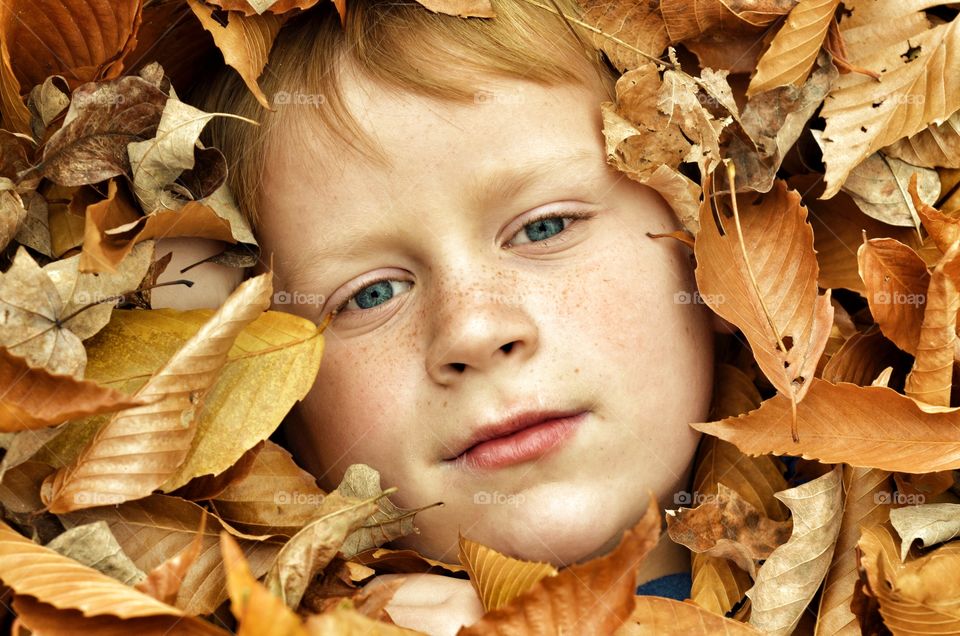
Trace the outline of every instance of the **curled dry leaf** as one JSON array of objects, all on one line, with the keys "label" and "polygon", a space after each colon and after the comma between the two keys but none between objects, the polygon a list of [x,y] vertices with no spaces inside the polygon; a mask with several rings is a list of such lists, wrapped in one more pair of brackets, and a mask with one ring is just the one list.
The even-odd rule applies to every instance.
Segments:
[{"label": "curled dry leaf", "polygon": [[202,328],[155,374],[133,395],[152,401],[147,405],[128,409],[119,413],[100,429],[72,464],[64,467],[44,482],[43,500],[52,513],[65,512],[93,506],[117,503],[146,496],[178,472],[191,447],[203,398],[213,385],[227,360],[229,351],[239,332],[264,312],[269,305],[272,289],[270,274],[262,274],[242,283]]},{"label": "curled dry leaf", "polygon": [[940,124],[933,124],[924,130],[910,137],[902,139],[884,149],[884,153],[913,165],[930,168],[960,168],[960,110],[952,115]]},{"label": "curled dry leaf", "polygon": [[78,380],[70,375],[55,375],[44,369],[31,366],[24,359],[9,352],[6,348],[0,347],[0,410],[0,431],[9,432],[54,426],[73,419],[103,413],[108,413],[143,403],[122,393],[86,380]]},{"label": "curled dry leaf", "polygon": [[[813,234],[798,194],[789,190],[782,181],[777,181],[773,191],[764,195],[737,195],[730,205],[714,196],[706,196],[700,212],[700,230],[696,243],[696,275],[699,291],[710,308],[743,331],[759,366],[780,394],[789,398],[794,406],[805,397],[831,329],[833,314],[829,292],[820,296],[817,289],[818,268],[813,248]],[[795,421],[783,422],[797,439]],[[783,276],[784,267],[790,267],[791,276]]]},{"label": "curled dry leaf", "polygon": [[916,634],[960,632],[960,587],[956,573],[960,563],[960,542],[948,543],[922,557],[903,564],[898,561],[898,542],[883,525],[864,528],[858,547],[862,553],[861,562],[867,576],[871,594],[877,598],[884,623],[893,633]]},{"label": "curled dry leaf", "polygon": [[197,0],[188,0],[189,6],[206,31],[212,35],[215,43],[223,55],[226,63],[237,70],[247,86],[264,108],[270,107],[266,96],[259,87],[257,81],[267,62],[269,52],[282,24],[281,18],[275,15],[247,15],[231,11],[226,14],[226,23],[213,18],[213,8]]},{"label": "curled dry leaf", "polygon": [[912,399],[883,386],[862,387],[847,383],[834,384],[815,378],[806,398],[796,407],[800,442],[794,442],[783,430],[791,415],[789,400],[780,394],[764,401],[760,408],[748,414],[715,422],[690,424],[693,428],[733,443],[742,451],[753,455],[767,453],[798,456],[830,464],[841,463],[890,471],[921,473],[960,468],[960,412],[956,409],[921,405]]},{"label": "curled dry leaf", "polygon": [[55,374],[67,374],[81,378],[88,358],[81,341],[94,335],[108,322],[118,295],[136,289],[143,278],[152,259],[153,242],[142,245],[116,274],[97,276],[79,273],[79,256],[58,260],[41,269],[23,246],[19,247],[12,266],[0,276],[0,308],[4,309],[0,323],[0,341],[11,353],[23,357],[30,366],[42,367]]},{"label": "curled dry leaf", "polygon": [[786,635],[791,634],[820,585],[830,565],[841,524],[843,499],[840,467],[836,467],[830,473],[794,488],[776,494],[793,512],[793,532],[789,540],[774,551],[759,570],[753,587],[745,593],[752,601],[750,624],[766,633]]},{"label": "curled dry leaf", "polygon": [[860,538],[861,528],[881,524],[887,521],[890,508],[888,501],[891,485],[890,475],[887,471],[843,465],[842,469],[843,501],[843,515],[836,545],[820,598],[817,620],[816,636],[832,636],[836,634],[860,634],[860,624],[855,614],[850,609],[855,587],[859,578],[856,545]]},{"label": "curled dry leaf", "polygon": [[923,547],[928,548],[934,545],[948,541],[960,535],[960,504],[939,503],[892,508],[889,514],[890,522],[900,536],[902,542],[900,556],[901,561],[905,561],[913,541],[919,539]]},{"label": "curled dry leaf", "polygon": [[635,584],[637,568],[644,557],[657,542],[660,534],[660,516],[657,510],[656,498],[651,493],[647,511],[637,525],[625,532],[617,548],[605,556],[563,569],[555,576],[542,578],[527,591],[499,609],[487,613],[480,621],[459,631],[457,636],[470,636],[492,633],[547,633],[608,634],[614,632],[629,618],[635,607]]},{"label": "curled dry leaf", "polygon": [[342,496],[335,491],[327,495],[319,505],[315,518],[290,539],[279,552],[264,581],[267,588],[292,608],[297,609],[307,587],[317,573],[324,569],[337,554],[347,537],[358,528],[376,509],[376,502],[374,498],[362,500]]},{"label": "curled dry leaf", "polygon": [[107,523],[102,520],[92,523],[74,527],[64,532],[46,544],[46,547],[98,571],[127,585],[134,586],[147,576],[124,552]]},{"label": "curled dry leaf", "polygon": [[920,218],[923,226],[933,240],[940,252],[946,253],[957,239],[960,239],[960,219],[956,213],[945,213],[925,203],[920,197],[918,190],[918,175],[911,175],[908,187],[909,193]]},{"label": "curled dry leaf", "polygon": [[44,145],[43,160],[40,169],[42,175],[61,185],[81,185],[94,183],[128,172],[130,168],[127,150],[127,143],[150,139],[155,133],[168,96],[153,83],[139,76],[125,76],[112,81],[86,84],[75,90],[62,126]]},{"label": "curled dry leaf", "polygon": [[201,518],[200,526],[193,541],[185,548],[150,571],[145,578],[134,586],[137,590],[141,591],[168,604],[175,604],[177,596],[187,573],[196,560],[202,548],[207,519],[207,514],[205,510]]},{"label": "curled dry leaf", "polygon": [[957,315],[960,308],[960,243],[955,243],[942,258],[932,273],[926,294],[923,320],[916,350],[915,361],[906,381],[904,391],[908,396],[932,405],[949,407],[952,387],[954,358],[957,344]]},{"label": "curled dry leaf", "polygon": [[346,539],[340,550],[345,558],[351,558],[357,554],[420,531],[414,526],[414,515],[432,505],[414,509],[403,509],[396,506],[388,499],[382,496],[379,472],[364,464],[353,464],[347,468],[342,479],[335,492],[342,496],[357,499],[376,499],[377,508],[361,527],[356,528]]},{"label": "curled dry leaf", "polygon": [[472,583],[486,611],[498,609],[518,596],[526,592],[536,583],[544,577],[557,575],[557,570],[549,563],[526,561],[509,557],[459,535],[459,560],[466,568]]},{"label": "curled dry leaf", "polygon": [[718,492],[695,508],[681,508],[667,511],[666,519],[670,538],[694,552],[732,560],[741,569],[756,577],[757,561],[767,559],[772,551],[789,539],[792,524],[788,521],[776,521],[763,515],[735,491],[719,482]]},{"label": "curled dry leaf", "polygon": [[918,227],[920,222],[913,202],[907,192],[907,185],[912,175],[916,174],[920,175],[920,196],[924,202],[933,203],[938,199],[941,187],[938,175],[935,170],[917,167],[895,158],[888,157],[879,152],[871,155],[853,169],[844,184],[842,190],[848,193],[861,210],[867,215],[888,224],[914,229]]}]

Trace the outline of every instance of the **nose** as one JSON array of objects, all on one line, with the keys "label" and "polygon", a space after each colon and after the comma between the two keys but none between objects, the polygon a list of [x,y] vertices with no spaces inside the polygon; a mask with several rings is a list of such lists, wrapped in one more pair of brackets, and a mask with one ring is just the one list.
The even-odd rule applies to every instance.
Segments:
[{"label": "nose", "polygon": [[475,291],[456,294],[445,293],[438,301],[437,311],[433,314],[435,335],[427,350],[426,359],[427,373],[436,382],[443,385],[454,384],[470,373],[488,372],[504,364],[516,365],[530,358],[537,349],[539,337],[538,328],[526,308],[521,295]]}]

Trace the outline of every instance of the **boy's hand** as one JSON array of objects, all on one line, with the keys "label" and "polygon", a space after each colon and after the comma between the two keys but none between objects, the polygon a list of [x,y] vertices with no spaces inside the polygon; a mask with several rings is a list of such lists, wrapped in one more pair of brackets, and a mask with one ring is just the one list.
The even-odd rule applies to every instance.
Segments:
[{"label": "boy's hand", "polygon": [[432,636],[454,636],[461,626],[472,624],[481,618],[484,612],[482,605],[470,581],[441,575],[424,573],[406,574],[384,574],[376,577],[366,585],[376,585],[400,578],[405,579],[385,608],[395,623],[400,626],[421,631]]}]

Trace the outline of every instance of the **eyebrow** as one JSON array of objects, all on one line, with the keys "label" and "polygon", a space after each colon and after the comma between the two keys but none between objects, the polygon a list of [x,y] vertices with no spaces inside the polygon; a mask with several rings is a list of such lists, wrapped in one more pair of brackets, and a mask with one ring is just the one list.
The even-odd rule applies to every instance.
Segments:
[{"label": "eyebrow", "polygon": [[[474,175],[467,190],[469,204],[478,208],[483,208],[495,203],[515,198],[539,179],[567,164],[597,163],[598,168],[606,168],[605,157],[597,149],[580,148],[568,153],[531,159],[519,167],[514,166],[493,171],[483,175]],[[289,262],[288,284],[295,288],[310,275],[319,272],[322,265],[332,260],[349,258],[372,253],[382,249],[383,236],[374,229],[356,236],[345,246],[322,245],[292,257]],[[579,171],[581,175],[587,171]]]}]

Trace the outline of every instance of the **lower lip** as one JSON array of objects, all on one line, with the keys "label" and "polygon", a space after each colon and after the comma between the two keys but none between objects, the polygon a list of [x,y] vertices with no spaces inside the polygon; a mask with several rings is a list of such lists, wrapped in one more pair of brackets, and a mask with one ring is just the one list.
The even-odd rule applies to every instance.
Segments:
[{"label": "lower lip", "polygon": [[586,411],[570,417],[550,420],[524,429],[510,435],[496,438],[480,443],[459,457],[455,461],[475,469],[495,469],[520,463],[543,456],[559,446],[576,432],[576,427],[588,416]]}]

